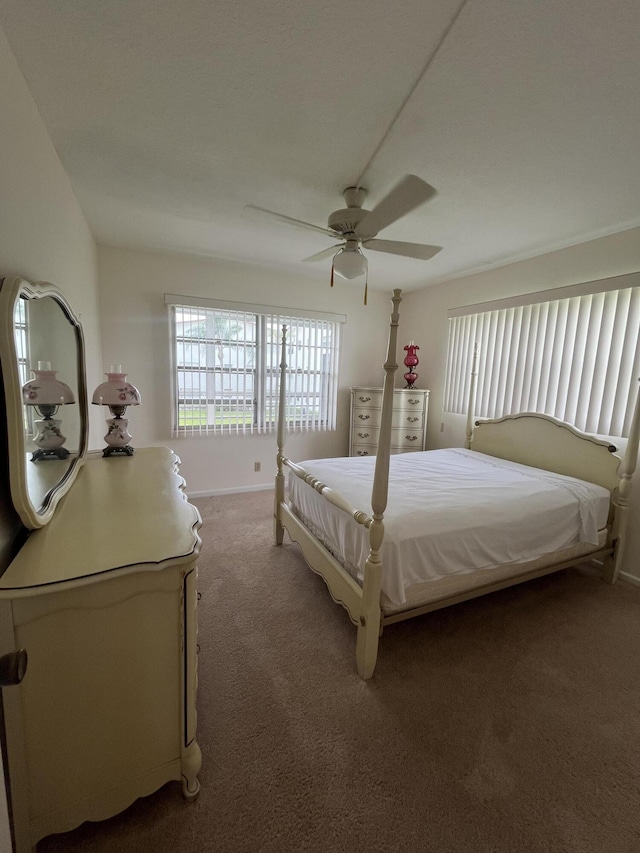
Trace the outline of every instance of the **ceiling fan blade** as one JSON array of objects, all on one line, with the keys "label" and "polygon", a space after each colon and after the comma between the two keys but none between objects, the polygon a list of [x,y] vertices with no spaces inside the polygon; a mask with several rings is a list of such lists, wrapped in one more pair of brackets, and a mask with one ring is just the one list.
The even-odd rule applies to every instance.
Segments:
[{"label": "ceiling fan blade", "polygon": [[287,224],[321,233],[327,236],[334,238],[342,236],[337,232],[302,221],[261,207],[249,204],[243,207],[243,211],[256,212],[261,215],[263,214]]},{"label": "ceiling fan blade", "polygon": [[389,194],[380,201],[358,224],[355,230],[356,235],[362,239],[375,236],[381,230],[424,203],[437,194],[436,190],[420,178],[411,174],[404,177]]},{"label": "ceiling fan blade", "polygon": [[313,255],[303,259],[304,262],[313,261],[318,261],[331,256],[335,254],[337,250],[341,248],[344,244],[337,244]]},{"label": "ceiling fan blade", "polygon": [[363,248],[424,260],[428,260],[441,251],[442,247],[423,244],[419,244],[404,242],[372,239],[363,242]]}]

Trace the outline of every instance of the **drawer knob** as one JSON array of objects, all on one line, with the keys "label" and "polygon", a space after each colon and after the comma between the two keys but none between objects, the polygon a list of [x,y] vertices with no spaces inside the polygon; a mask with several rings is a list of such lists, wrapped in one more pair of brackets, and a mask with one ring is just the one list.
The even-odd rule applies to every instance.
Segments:
[{"label": "drawer knob", "polygon": [[409,398],[407,402],[414,405],[416,404],[420,404],[421,402],[421,400],[417,399],[413,399]]},{"label": "drawer knob", "polygon": [[405,437],[407,441],[414,441],[418,439],[418,437],[414,435],[406,435]]},{"label": "drawer knob", "polygon": [[362,402],[368,402],[372,399],[370,397],[366,396],[360,396],[358,399]]},{"label": "drawer knob", "polygon": [[26,650],[22,648],[18,650],[10,652],[0,657],[0,687],[4,687],[19,684],[23,679],[27,669],[28,659]]},{"label": "drawer knob", "polygon": [[417,422],[420,419],[417,417],[410,417],[410,416],[406,418],[408,422],[413,423]]},{"label": "drawer knob", "polygon": [[359,432],[358,434],[357,432],[358,437],[362,438],[366,438],[370,436],[370,434],[368,433]]},{"label": "drawer knob", "polygon": [[359,456],[368,456],[370,452],[366,451],[358,451],[357,454]]},{"label": "drawer knob", "polygon": [[357,416],[360,418],[358,419],[365,420],[370,419],[371,416],[368,414],[361,414]]}]

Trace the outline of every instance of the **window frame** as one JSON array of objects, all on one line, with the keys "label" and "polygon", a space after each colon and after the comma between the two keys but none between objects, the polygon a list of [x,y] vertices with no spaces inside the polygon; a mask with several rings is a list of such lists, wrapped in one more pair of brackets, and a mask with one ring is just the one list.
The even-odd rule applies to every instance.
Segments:
[{"label": "window frame", "polygon": [[[273,433],[277,427],[282,328],[287,325],[287,432],[335,431],[336,423],[342,324],[347,321],[345,315],[322,312],[169,294],[164,295],[168,310],[171,353],[172,403],[172,435],[181,437]],[[185,399],[180,390],[180,375],[185,366],[180,364],[178,346],[185,346],[186,336],[179,340],[177,317],[180,310],[203,314],[205,324],[222,318],[242,324],[244,331],[251,317],[255,322],[253,337],[227,341],[229,346],[246,350],[246,344],[252,345],[255,351],[253,370],[246,371],[246,358],[241,358],[244,369],[222,365],[219,370],[206,362],[195,366],[200,378],[205,377],[206,417],[202,422],[189,424],[181,423],[181,410],[185,405]],[[225,403],[224,391],[217,392],[217,374],[222,387],[225,377],[237,376],[238,397],[244,393],[244,398],[234,406],[229,400]],[[295,343],[292,330],[304,330],[305,343]],[[216,345],[216,340],[209,335],[195,340],[202,340],[207,347]],[[291,390],[293,383],[300,386],[295,393]],[[309,365],[312,355],[315,359],[313,366]],[[325,365],[317,362],[324,357]]]}]

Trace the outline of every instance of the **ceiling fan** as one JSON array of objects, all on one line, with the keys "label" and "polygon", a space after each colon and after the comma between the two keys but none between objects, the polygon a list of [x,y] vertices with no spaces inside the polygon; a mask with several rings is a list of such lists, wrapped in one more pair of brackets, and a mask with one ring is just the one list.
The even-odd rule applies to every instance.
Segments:
[{"label": "ceiling fan", "polygon": [[370,212],[362,207],[368,191],[361,187],[349,187],[344,190],[343,196],[347,206],[332,212],[329,216],[327,228],[323,228],[255,205],[246,205],[245,209],[267,215],[284,223],[321,233],[340,242],[309,257],[304,261],[318,261],[333,255],[331,282],[333,286],[333,273],[349,280],[368,273],[368,261],[361,248],[389,253],[427,261],[440,251],[441,247],[423,244],[375,239],[380,231],[432,198],[436,195],[436,190],[420,178],[411,174],[404,177]]}]

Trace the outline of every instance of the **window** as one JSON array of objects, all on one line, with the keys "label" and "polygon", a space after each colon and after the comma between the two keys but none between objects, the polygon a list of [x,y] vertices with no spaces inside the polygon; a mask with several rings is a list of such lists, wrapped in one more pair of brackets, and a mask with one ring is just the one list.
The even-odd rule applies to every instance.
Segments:
[{"label": "window", "polygon": [[290,313],[285,309],[166,295],[164,300],[170,306],[173,347],[174,415],[174,434],[185,435],[268,432],[276,428],[279,396],[279,372],[283,326],[287,326],[287,382],[286,425],[288,429],[311,430],[335,430],[340,326],[345,318],[339,315],[300,312]]},{"label": "window", "polygon": [[[29,380],[29,373],[27,367],[29,361],[27,300],[23,299],[18,299],[15,306],[14,319],[14,325],[15,347],[20,385],[22,386]],[[30,437],[34,432],[34,406],[22,406],[23,412],[25,436]]]},{"label": "window", "polygon": [[447,412],[466,413],[473,351],[477,342],[479,348],[477,393],[475,414],[480,417],[499,417],[519,411],[534,411],[554,416],[587,432],[615,436],[626,436],[630,426],[640,370],[640,273],[628,275],[450,311],[445,406]]},{"label": "window", "polygon": [[27,359],[28,355],[27,330],[28,323],[27,318],[27,301],[19,298],[16,302],[14,317],[14,326],[15,342],[19,376],[21,386],[28,382]]}]

